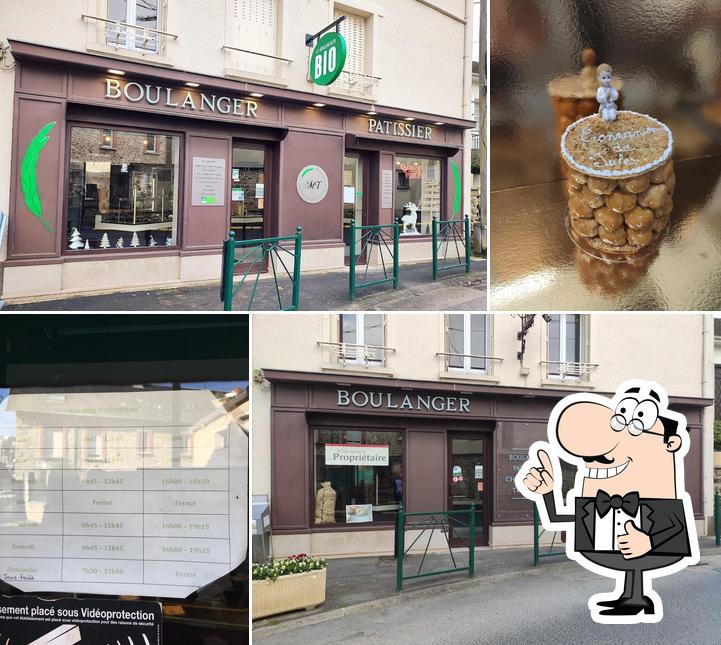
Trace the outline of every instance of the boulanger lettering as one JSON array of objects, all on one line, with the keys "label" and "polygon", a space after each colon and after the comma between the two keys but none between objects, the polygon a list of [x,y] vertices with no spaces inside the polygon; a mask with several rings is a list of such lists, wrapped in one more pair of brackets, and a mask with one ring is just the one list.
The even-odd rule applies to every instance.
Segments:
[{"label": "boulanger lettering", "polygon": [[427,140],[432,140],[432,129],[430,126],[418,125],[407,122],[400,122],[376,119],[370,118],[368,121],[369,125],[368,129],[369,133],[390,135]]},{"label": "boulanger lettering", "polygon": [[150,105],[159,105],[195,111],[209,111],[214,113],[229,114],[244,117],[257,118],[258,105],[255,101],[225,96],[209,95],[202,93],[134,82],[123,82],[119,79],[105,79],[105,98],[112,99],[119,99],[123,98],[132,103],[144,102]]},{"label": "boulanger lettering", "polygon": [[366,407],[377,408],[440,412],[470,413],[470,399],[463,397],[444,396],[440,395],[406,394],[401,397],[389,392],[368,392],[360,390],[353,391],[337,389],[337,405],[343,407],[352,406],[362,408]]}]

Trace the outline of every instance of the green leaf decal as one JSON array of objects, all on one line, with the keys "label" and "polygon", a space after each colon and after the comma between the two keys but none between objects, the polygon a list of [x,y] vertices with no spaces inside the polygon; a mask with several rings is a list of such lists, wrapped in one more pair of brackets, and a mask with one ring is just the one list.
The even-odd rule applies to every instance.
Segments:
[{"label": "green leaf decal", "polygon": [[453,215],[455,216],[458,212],[460,208],[461,202],[461,195],[462,191],[461,186],[461,180],[459,170],[455,161],[452,159],[451,164],[455,185],[455,193],[453,209]]},{"label": "green leaf decal", "polygon": [[49,134],[56,125],[58,121],[52,121],[43,126],[30,142],[27,148],[21,164],[21,186],[27,208],[33,215],[39,219],[47,231],[52,233],[54,229],[46,220],[42,211],[42,205],[38,191],[37,182],[37,166],[40,154],[49,139]]}]

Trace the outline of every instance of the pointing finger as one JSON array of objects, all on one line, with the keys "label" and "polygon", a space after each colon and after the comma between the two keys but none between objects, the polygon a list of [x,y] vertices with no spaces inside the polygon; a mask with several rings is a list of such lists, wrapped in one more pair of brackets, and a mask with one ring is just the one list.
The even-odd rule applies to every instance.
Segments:
[{"label": "pointing finger", "polygon": [[550,458],[548,454],[545,450],[539,450],[537,454],[539,460],[541,464],[543,470],[546,470],[553,473],[553,467]]}]

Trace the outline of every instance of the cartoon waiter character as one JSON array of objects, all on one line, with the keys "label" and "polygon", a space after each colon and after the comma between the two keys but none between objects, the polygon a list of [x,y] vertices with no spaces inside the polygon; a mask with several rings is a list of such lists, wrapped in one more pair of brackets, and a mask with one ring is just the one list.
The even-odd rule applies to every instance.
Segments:
[{"label": "cartoon waiter character", "polygon": [[[588,600],[594,621],[605,623],[658,622],[663,614],[661,599],[651,587],[652,578],[668,575],[698,561],[699,552],[690,498],[684,489],[683,458],[688,453],[689,439],[683,416],[668,409],[668,399],[664,390],[654,382],[630,381],[621,385],[612,399],[593,394],[577,393],[562,399],[552,411],[548,426],[549,443],[535,442],[529,452],[529,458],[516,477],[517,489],[536,504],[545,529],[568,531],[567,554],[590,571],[617,579],[615,592],[596,594]],[[577,466],[575,485],[568,494],[566,505],[561,503],[559,458]]]}]

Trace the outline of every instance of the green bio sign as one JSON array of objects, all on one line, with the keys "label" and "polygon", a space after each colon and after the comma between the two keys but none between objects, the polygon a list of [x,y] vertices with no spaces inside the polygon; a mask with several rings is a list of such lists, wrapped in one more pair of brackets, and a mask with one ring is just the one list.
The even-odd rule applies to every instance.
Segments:
[{"label": "green bio sign", "polygon": [[346,41],[339,32],[330,32],[323,35],[318,41],[311,55],[310,62],[310,78],[314,84],[326,86],[332,84],[338,77],[342,71],[347,57],[347,48]]}]

